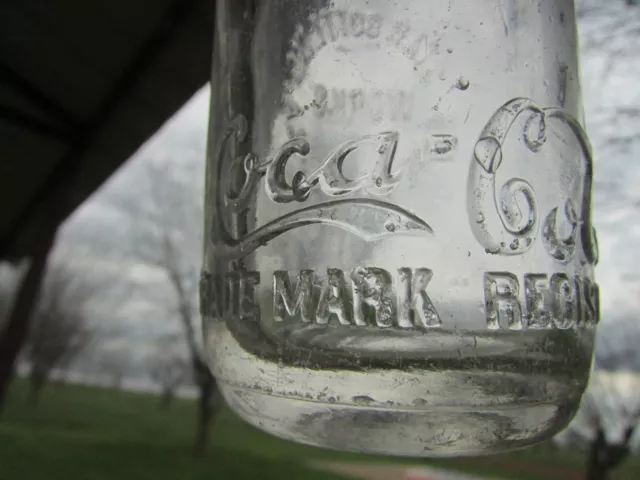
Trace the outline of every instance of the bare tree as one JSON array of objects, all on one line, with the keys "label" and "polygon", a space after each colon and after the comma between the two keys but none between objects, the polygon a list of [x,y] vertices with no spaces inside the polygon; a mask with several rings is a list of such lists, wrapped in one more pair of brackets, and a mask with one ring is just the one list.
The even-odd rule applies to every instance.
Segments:
[{"label": "bare tree", "polygon": [[0,264],[0,331],[4,328],[10,315],[16,289],[19,283],[22,269],[4,262]]},{"label": "bare tree", "polygon": [[[162,274],[162,285],[145,291],[150,301],[179,319],[187,349],[192,377],[198,390],[196,438],[193,452],[198,456],[204,453],[208,440],[209,429],[214,413],[218,391],[215,379],[208,366],[202,347],[199,326],[198,287],[201,256],[202,204],[202,185],[193,185],[194,179],[203,178],[194,171],[201,163],[182,162],[179,166],[174,162],[165,161],[163,165],[158,162],[148,162],[144,177],[148,180],[149,204],[134,200],[122,199],[123,205],[132,215],[131,231],[134,254],[138,259]],[[172,295],[167,299],[167,287]]]},{"label": "bare tree", "polygon": [[95,286],[76,273],[67,265],[61,262],[49,262],[31,321],[31,325],[23,353],[24,357],[30,368],[31,399],[35,402],[53,371],[59,367],[67,368],[72,361],[87,347],[93,338],[94,332],[88,323],[89,313],[86,307],[96,293]]},{"label": "bare tree", "polygon": [[[2,333],[6,327],[10,317],[15,293],[15,287],[18,279],[14,278],[13,272],[11,268],[6,268],[7,266],[3,264],[2,273],[0,276],[0,333]],[[2,403],[0,399],[0,407]],[[1,400],[2,395],[0,395]]]},{"label": "bare tree", "polygon": [[35,242],[27,264],[26,271],[22,277],[12,302],[10,311],[4,325],[0,330],[0,414],[2,413],[10,383],[13,378],[16,367],[16,361],[27,338],[36,298],[40,290],[49,253],[54,243],[57,225],[52,226],[49,220],[46,225],[40,225],[42,232]]},{"label": "bare tree", "polygon": [[640,373],[627,371],[610,371],[597,369],[592,373],[589,386],[582,400],[580,411],[568,429],[563,432],[559,438],[559,443],[569,446],[586,446],[587,454],[585,478],[589,480],[605,480],[609,478],[612,471],[622,463],[631,453],[636,432],[640,431]]},{"label": "bare tree", "polygon": [[[583,406],[586,415],[586,424],[590,431],[591,441],[589,447],[586,479],[591,480],[606,480],[613,469],[620,465],[629,456],[632,447],[631,443],[635,432],[640,422],[640,401],[636,400],[640,392],[640,382],[637,378],[637,374],[625,372],[607,372],[601,371],[592,381],[592,387],[587,393]],[[629,383],[635,384],[635,392],[625,392],[620,386]],[[614,423],[616,428],[608,427],[607,422]]]},{"label": "bare tree", "polygon": [[123,348],[111,349],[108,350],[100,356],[98,363],[102,374],[108,379],[108,383],[110,387],[116,390],[120,390],[124,382],[127,373],[132,363],[132,357],[124,347]]},{"label": "bare tree", "polygon": [[165,409],[170,407],[178,389],[187,382],[189,375],[190,367],[188,359],[176,347],[176,342],[181,342],[173,335],[160,338],[157,348],[149,356],[147,360],[149,367],[149,374],[151,379],[161,388],[160,407]]}]

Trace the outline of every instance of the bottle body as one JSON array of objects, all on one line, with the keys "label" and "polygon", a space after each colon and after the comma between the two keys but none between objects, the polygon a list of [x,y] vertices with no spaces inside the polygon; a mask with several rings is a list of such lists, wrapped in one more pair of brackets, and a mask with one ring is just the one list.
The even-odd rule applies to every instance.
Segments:
[{"label": "bottle body", "polygon": [[544,0],[535,6],[513,1],[456,2],[404,1],[275,1],[218,1],[207,181],[205,254],[201,294],[206,341],[212,368],[230,405],[246,420],[279,436],[311,444],[364,452],[432,456],[493,452],[529,444],[558,432],[573,416],[588,378],[598,313],[598,290],[592,274],[598,251],[590,216],[592,166],[590,148],[580,123],[582,117],[573,2]]}]

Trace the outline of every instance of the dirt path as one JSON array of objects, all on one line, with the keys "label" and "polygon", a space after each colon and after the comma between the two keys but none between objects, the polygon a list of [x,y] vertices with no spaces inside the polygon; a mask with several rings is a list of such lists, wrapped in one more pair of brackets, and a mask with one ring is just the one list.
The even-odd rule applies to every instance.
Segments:
[{"label": "dirt path", "polygon": [[[443,466],[436,468],[430,466],[356,462],[320,461],[313,462],[309,465],[314,468],[337,473],[357,479],[366,480],[496,480],[507,479],[534,478],[549,480],[584,480],[586,471],[581,467],[565,467],[523,460],[483,457],[460,459],[455,462],[464,470],[496,471],[501,472],[501,476],[486,476],[478,474],[458,473]],[[612,479],[631,480],[639,477],[615,470],[611,475]]]},{"label": "dirt path", "polygon": [[355,462],[342,462],[320,461],[310,463],[311,467],[344,475],[363,480],[500,480],[494,477],[482,477],[423,466],[407,465],[387,464]]},{"label": "dirt path", "polygon": [[490,468],[504,472],[505,477],[514,478],[519,478],[524,474],[541,478],[547,480],[584,480],[584,471],[582,468],[568,467],[561,467],[539,463],[525,462],[517,460],[494,459],[486,456],[486,458],[475,458],[471,460],[460,459],[460,463],[470,465],[477,466],[483,469]]}]

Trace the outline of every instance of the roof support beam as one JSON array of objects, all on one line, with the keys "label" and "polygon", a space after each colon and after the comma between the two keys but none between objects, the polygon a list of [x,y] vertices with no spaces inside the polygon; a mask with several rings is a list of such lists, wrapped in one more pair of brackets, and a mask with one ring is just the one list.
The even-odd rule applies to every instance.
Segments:
[{"label": "roof support beam", "polygon": [[7,120],[13,125],[38,135],[47,136],[66,142],[72,141],[74,132],[54,125],[12,107],[0,104],[0,119]]},{"label": "roof support beam", "polygon": [[81,126],[81,122],[69,111],[54,100],[49,97],[37,87],[33,85],[8,66],[0,62],[0,81],[11,86],[36,106],[53,116],[72,130],[79,130]]}]

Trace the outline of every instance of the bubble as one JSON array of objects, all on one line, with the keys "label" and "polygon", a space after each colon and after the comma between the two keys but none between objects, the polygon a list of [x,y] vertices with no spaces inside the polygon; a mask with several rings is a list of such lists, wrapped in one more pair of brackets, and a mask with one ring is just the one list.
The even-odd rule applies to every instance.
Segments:
[{"label": "bubble", "polygon": [[382,154],[386,151],[386,147],[385,145],[381,145],[378,149],[378,153]]},{"label": "bubble", "polygon": [[483,223],[485,219],[484,215],[480,212],[479,212],[476,217],[476,223],[481,224],[479,223]]},{"label": "bubble", "polygon": [[509,246],[511,250],[517,250],[519,247],[519,240],[516,238],[511,242]]},{"label": "bubble", "polygon": [[352,397],[352,400],[355,404],[360,405],[368,405],[375,402],[375,401],[372,397],[365,395],[358,395],[360,396],[356,396]]},{"label": "bubble", "polygon": [[383,181],[381,177],[377,177],[375,183],[377,187],[381,187],[383,185]]},{"label": "bubble", "polygon": [[463,90],[463,91],[469,88],[470,84],[469,80],[463,77],[460,77],[457,81],[456,86],[459,90]]},{"label": "bubble", "polygon": [[397,228],[397,226],[392,222],[389,221],[385,222],[385,229],[390,232],[395,232]]},{"label": "bubble", "polygon": [[434,156],[443,157],[452,152],[457,145],[458,141],[456,137],[448,134],[440,134],[436,135],[432,135],[431,140],[433,142],[433,146],[431,148],[431,152]]}]

